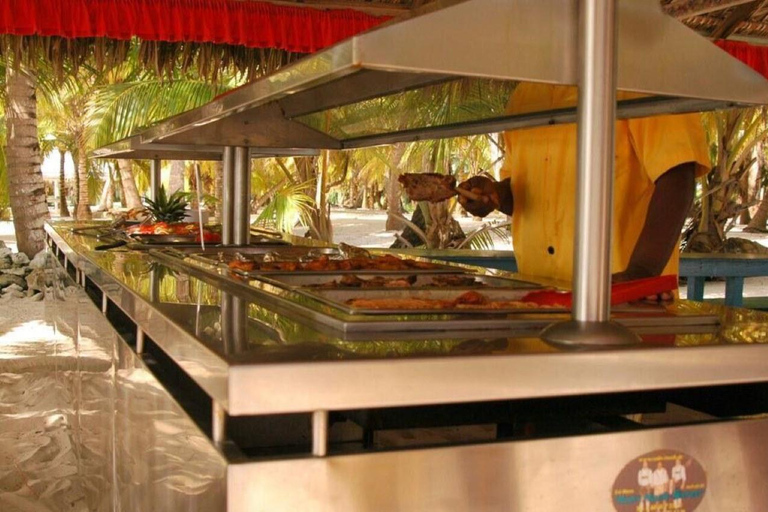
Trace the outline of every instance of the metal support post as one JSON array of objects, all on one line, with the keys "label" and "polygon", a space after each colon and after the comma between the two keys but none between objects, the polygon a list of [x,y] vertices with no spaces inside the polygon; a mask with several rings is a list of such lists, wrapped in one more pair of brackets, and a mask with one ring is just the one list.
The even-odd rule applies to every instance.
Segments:
[{"label": "metal support post", "polygon": [[102,313],[106,315],[108,307],[108,298],[105,292],[102,289],[102,300],[101,309]]},{"label": "metal support post", "polygon": [[161,185],[161,160],[157,158],[152,160],[151,166],[150,177],[150,197],[153,201],[157,200],[158,195]]},{"label": "metal support post", "polygon": [[549,341],[572,345],[621,345],[639,342],[637,335],[620,325],[610,322],[611,244],[614,138],[616,111],[616,0],[580,0],[579,24],[580,70],[578,116],[578,162],[573,284],[573,320],[548,327],[541,335]]},{"label": "metal support post", "polygon": [[223,444],[226,440],[226,412],[222,406],[217,402],[213,400],[212,407],[212,440],[217,445]]},{"label": "metal support post", "polygon": [[235,195],[234,186],[234,164],[235,160],[234,153],[234,147],[224,147],[222,165],[223,172],[222,181],[222,200],[221,204],[222,238],[222,244],[226,246],[233,245],[234,241],[233,230],[234,232],[234,199]]},{"label": "metal support post", "polygon": [[234,199],[233,210],[234,224],[233,243],[237,246],[244,246],[249,244],[250,239],[250,159],[249,148],[245,147],[236,147],[234,150]]},{"label": "metal support post", "polygon": [[328,432],[329,428],[328,421],[328,411],[314,411],[312,414],[312,455],[318,457],[322,457],[327,455],[328,443]]},{"label": "metal support post", "polygon": [[145,334],[141,328],[137,327],[136,338],[136,353],[140,355],[143,353],[144,349]]}]

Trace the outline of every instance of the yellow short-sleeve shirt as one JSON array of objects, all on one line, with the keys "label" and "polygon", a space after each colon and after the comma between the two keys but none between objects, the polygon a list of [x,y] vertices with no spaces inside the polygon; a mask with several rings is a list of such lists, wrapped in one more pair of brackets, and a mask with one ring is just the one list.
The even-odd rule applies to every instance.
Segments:
[{"label": "yellow short-sleeve shirt", "polygon": [[[520,272],[526,274],[571,281],[573,268],[577,134],[576,125],[570,124],[512,131],[504,134],[507,152],[502,173],[503,177],[511,177],[514,200],[512,223],[513,244]],[[668,170],[683,163],[693,162],[697,164],[697,177],[705,174],[711,166],[704,132],[699,114],[685,114],[616,121],[616,137],[612,258],[612,272],[619,272],[626,268],[644,224],[655,181]],[[507,110],[511,113],[522,113],[576,106],[577,88],[526,83],[518,86],[512,96]],[[663,273],[677,273],[679,262],[678,250],[674,252]]]}]

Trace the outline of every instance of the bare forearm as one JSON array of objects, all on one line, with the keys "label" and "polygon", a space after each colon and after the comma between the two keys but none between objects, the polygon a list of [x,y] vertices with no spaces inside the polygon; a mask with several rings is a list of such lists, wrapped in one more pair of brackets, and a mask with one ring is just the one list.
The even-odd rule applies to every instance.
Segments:
[{"label": "bare forearm", "polygon": [[677,246],[682,228],[693,201],[695,177],[695,166],[693,162],[680,165],[668,171],[656,181],[645,222],[625,272],[629,278],[640,278],[660,275]]}]

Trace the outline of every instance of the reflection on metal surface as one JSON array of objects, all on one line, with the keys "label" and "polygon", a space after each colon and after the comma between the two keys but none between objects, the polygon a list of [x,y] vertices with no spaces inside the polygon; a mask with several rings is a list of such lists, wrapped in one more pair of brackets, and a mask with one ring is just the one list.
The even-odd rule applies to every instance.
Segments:
[{"label": "reflection on metal surface", "polygon": [[57,510],[90,511],[108,511],[161,510],[165,511],[224,510],[226,462],[121,339],[84,293],[70,286],[64,296],[55,292],[56,284],[46,295],[45,302],[6,305],[0,316],[0,510],[49,511]]}]

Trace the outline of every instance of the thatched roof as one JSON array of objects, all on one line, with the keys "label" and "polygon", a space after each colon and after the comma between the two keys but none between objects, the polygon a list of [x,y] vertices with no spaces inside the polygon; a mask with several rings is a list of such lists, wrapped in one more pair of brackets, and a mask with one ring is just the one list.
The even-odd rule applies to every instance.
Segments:
[{"label": "thatched roof", "polygon": [[768,1],[764,0],[661,0],[662,5],[669,14],[676,17],[690,27],[705,35],[714,39],[741,39],[756,44],[768,44]]}]

